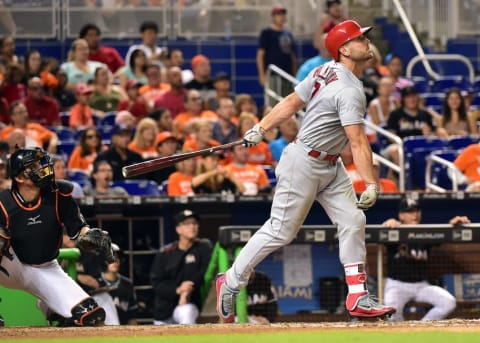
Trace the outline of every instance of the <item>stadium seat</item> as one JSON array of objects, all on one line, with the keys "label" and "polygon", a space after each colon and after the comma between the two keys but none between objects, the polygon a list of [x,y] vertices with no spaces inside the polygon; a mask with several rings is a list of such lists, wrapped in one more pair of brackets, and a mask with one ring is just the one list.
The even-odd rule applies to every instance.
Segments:
[{"label": "stadium seat", "polygon": [[436,92],[438,93],[423,93],[420,95],[422,98],[424,102],[425,107],[433,108],[437,112],[441,113],[443,108],[443,102],[445,97],[445,93],[440,93]]},{"label": "stadium seat", "polygon": [[444,148],[447,144],[446,140],[437,137],[415,136],[405,137],[403,142],[405,157],[405,184],[407,190],[416,189],[425,189],[425,178],[426,158],[432,151]]},{"label": "stadium seat", "polygon": [[456,136],[449,138],[447,142],[447,147],[450,149],[456,149],[454,150],[462,149],[466,147],[471,144],[473,144],[479,142],[479,137],[477,136]]},{"label": "stadium seat", "polygon": [[104,125],[113,126],[115,125],[115,121],[116,113],[118,112],[107,112],[103,118],[99,119],[99,120],[97,125],[106,126]]},{"label": "stadium seat", "polygon": [[57,153],[64,158],[64,160],[68,161],[68,159],[72,153],[77,144],[76,140],[71,139],[73,140],[68,140],[60,141],[57,148]]},{"label": "stadium seat", "polygon": [[131,180],[125,180],[113,181],[111,184],[112,187],[119,186],[123,188],[127,191],[129,195],[136,195],[151,196],[160,195],[159,186],[155,181],[142,179],[137,180],[133,179]]},{"label": "stadium seat", "polygon": [[432,87],[432,92],[446,92],[453,87],[459,88],[461,90],[466,90],[471,87],[470,82],[461,75],[446,75],[441,77],[438,79],[433,81]]},{"label": "stadium seat", "polygon": [[168,195],[168,180],[164,180],[158,187],[159,193],[164,196]]},{"label": "stadium seat", "polygon": [[69,127],[59,126],[53,126],[49,128],[56,133],[60,141],[66,141],[75,140],[75,132],[71,129]]},{"label": "stadium seat", "polygon": [[414,76],[411,78],[415,85],[415,87],[419,93],[429,93],[430,91],[430,80],[424,77],[420,76]]},{"label": "stadium seat", "polygon": [[84,180],[89,180],[90,176],[85,171],[77,169],[71,169],[67,170],[67,175],[68,179],[73,181]]},{"label": "stadium seat", "polygon": [[[472,85],[475,92],[480,92],[480,76],[476,76],[474,80],[474,84]],[[478,94],[477,95],[478,97]]]},{"label": "stadium seat", "polygon": [[97,130],[98,129],[100,133],[102,138],[102,143],[105,139],[106,140],[110,141],[111,139],[112,134],[113,126],[109,125],[101,125],[97,126]]},{"label": "stadium seat", "polygon": [[273,166],[269,165],[259,165],[266,173],[271,186],[274,187],[275,187],[277,182],[275,173],[275,169]]},{"label": "stadium seat", "polygon": [[[436,185],[445,189],[450,190],[452,189],[452,183],[450,178],[448,175],[447,168],[443,165],[434,162],[431,167],[431,182]],[[453,162],[458,155],[459,151],[455,149],[444,149],[440,150],[435,150],[431,152],[431,154],[439,157],[451,162]],[[466,187],[464,186],[460,186],[459,184],[459,189]]]},{"label": "stadium seat", "polygon": [[60,118],[62,126],[67,127],[69,127],[69,123],[70,113],[68,112],[60,112]]}]

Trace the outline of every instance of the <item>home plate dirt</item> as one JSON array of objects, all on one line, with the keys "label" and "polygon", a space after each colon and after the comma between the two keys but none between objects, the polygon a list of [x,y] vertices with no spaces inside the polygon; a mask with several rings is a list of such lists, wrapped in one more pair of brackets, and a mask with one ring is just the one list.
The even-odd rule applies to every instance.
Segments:
[{"label": "home plate dirt", "polygon": [[347,322],[303,323],[278,323],[266,325],[236,324],[203,324],[182,326],[178,325],[160,326],[145,325],[133,326],[110,326],[87,328],[24,327],[5,327],[0,329],[2,339],[9,338],[55,338],[107,336],[114,337],[143,336],[192,335],[216,333],[214,334],[250,333],[276,331],[298,331],[345,330],[378,331],[383,329],[391,331],[439,331],[462,332],[480,332],[480,320],[454,320],[450,320],[429,322],[409,321],[394,323],[380,321],[376,322],[361,322],[351,323]]}]

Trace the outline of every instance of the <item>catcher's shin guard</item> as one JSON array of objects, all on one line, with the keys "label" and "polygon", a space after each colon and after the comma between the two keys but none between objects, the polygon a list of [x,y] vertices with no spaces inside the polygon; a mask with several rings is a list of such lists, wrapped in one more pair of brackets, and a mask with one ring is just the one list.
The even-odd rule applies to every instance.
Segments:
[{"label": "catcher's shin guard", "polygon": [[105,320],[106,314],[104,309],[97,304],[93,298],[87,298],[80,303],[73,307],[72,311],[72,318],[75,325],[80,326],[99,326],[103,325]]}]

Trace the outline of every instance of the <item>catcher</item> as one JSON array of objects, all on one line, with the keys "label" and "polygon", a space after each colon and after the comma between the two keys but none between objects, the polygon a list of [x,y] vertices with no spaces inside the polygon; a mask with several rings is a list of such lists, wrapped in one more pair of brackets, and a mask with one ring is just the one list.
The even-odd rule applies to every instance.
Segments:
[{"label": "catcher", "polygon": [[90,229],[71,195],[74,186],[67,181],[55,181],[52,161],[47,152],[40,148],[20,148],[12,154],[7,163],[7,172],[12,181],[11,189],[0,191],[0,284],[6,287],[26,291],[40,299],[39,306],[48,318],[47,309],[64,318],[66,325],[85,326],[94,326],[103,325],[105,318],[105,311],[73,280],[63,271],[56,259],[61,245],[64,226],[69,236],[83,250],[96,249],[103,251],[107,261],[114,261],[110,239],[107,233],[99,229]]}]

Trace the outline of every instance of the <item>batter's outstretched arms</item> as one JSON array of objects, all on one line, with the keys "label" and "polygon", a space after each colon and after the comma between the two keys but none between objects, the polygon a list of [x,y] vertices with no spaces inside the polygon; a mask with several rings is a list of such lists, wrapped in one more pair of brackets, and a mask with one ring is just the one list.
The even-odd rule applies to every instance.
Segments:
[{"label": "batter's outstretched arms", "polygon": [[370,144],[365,134],[364,129],[362,124],[355,124],[344,127],[346,134],[349,139],[354,163],[358,172],[367,186],[365,191],[361,194],[360,199],[357,204],[358,208],[365,210],[373,206],[377,199],[377,184],[373,169],[372,154]]},{"label": "batter's outstretched arms", "polygon": [[248,147],[258,144],[263,138],[265,132],[276,127],[284,121],[288,119],[297,112],[301,110],[306,105],[295,92],[293,92],[276,105],[274,107],[262,120],[251,129],[246,132],[243,138],[244,140],[244,145]]}]

